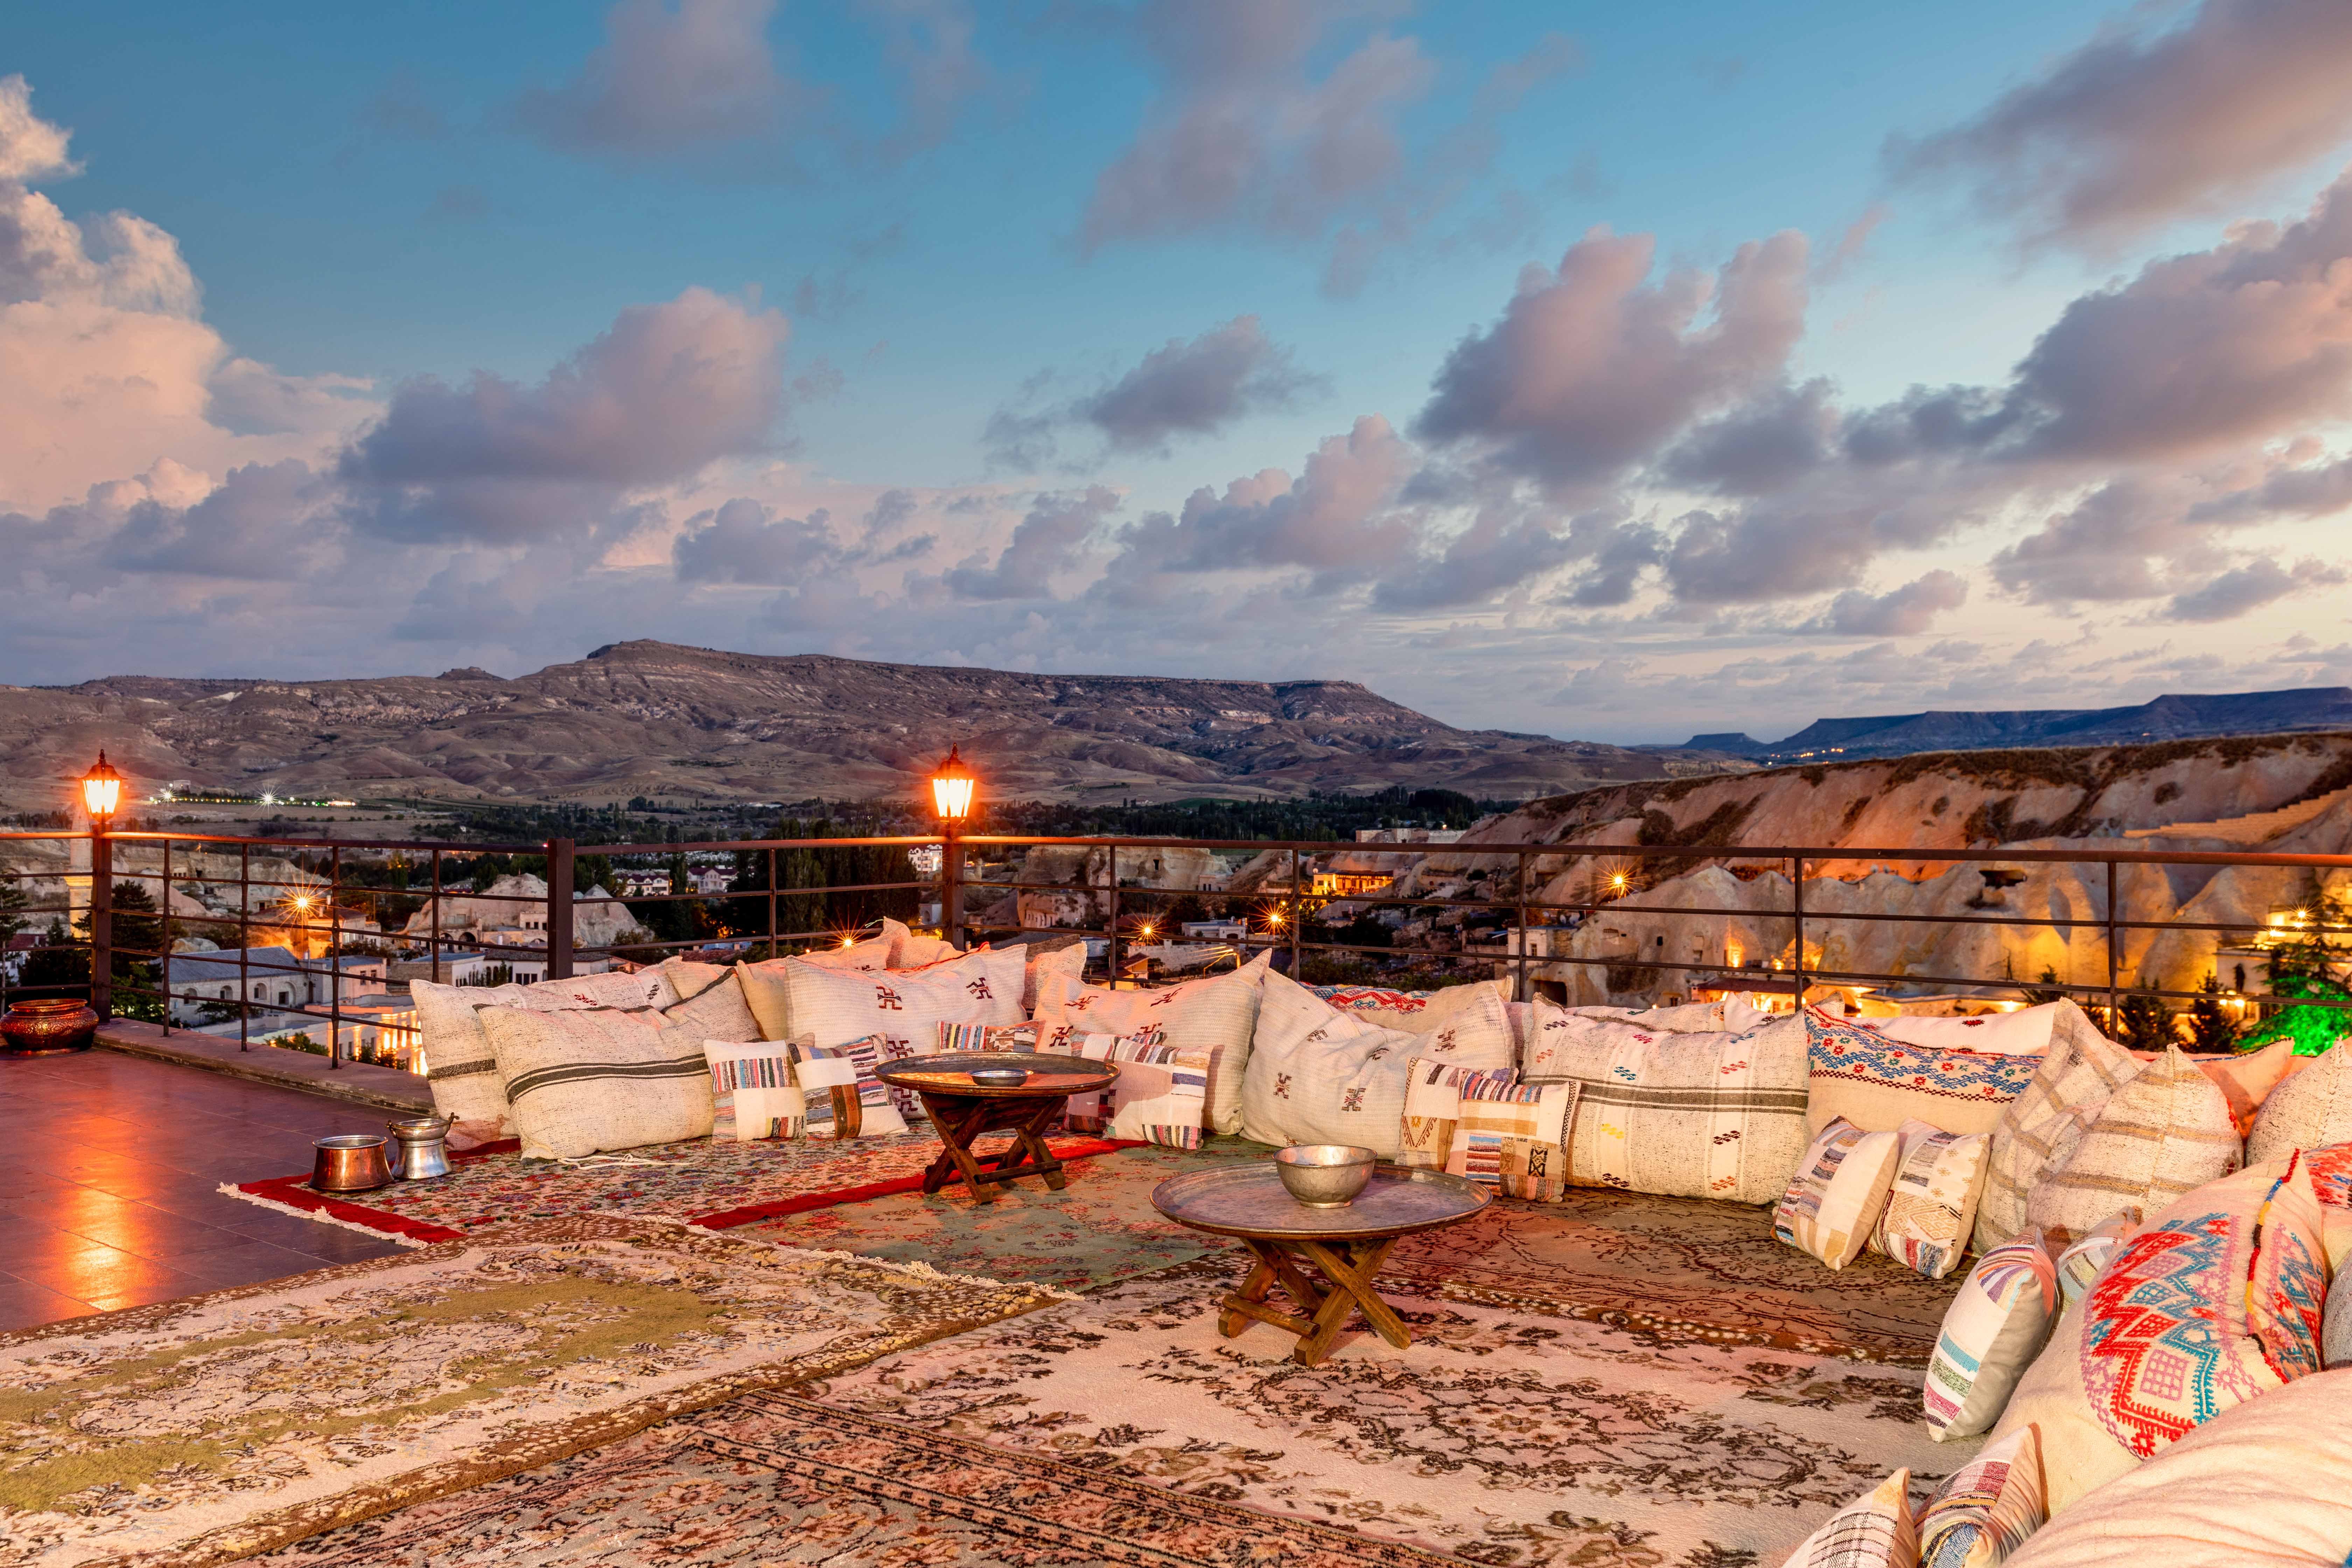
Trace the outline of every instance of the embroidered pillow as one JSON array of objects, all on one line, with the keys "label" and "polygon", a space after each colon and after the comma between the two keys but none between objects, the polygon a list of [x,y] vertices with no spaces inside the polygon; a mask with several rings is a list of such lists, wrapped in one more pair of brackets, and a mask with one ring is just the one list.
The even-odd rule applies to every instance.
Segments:
[{"label": "embroidered pillow", "polygon": [[2060,1310],[2060,1294],[2049,1252],[2040,1232],[2031,1231],[1984,1252],[1946,1312],[1924,1384],[1924,1409],[1931,1437],[1937,1441],[1979,1435],[2000,1418],[2018,1381],[2042,1351]]},{"label": "embroidered pillow", "polygon": [[2257,1164],[2282,1158],[2297,1149],[2313,1149],[2352,1140],[2352,1039],[2336,1044],[2272,1091],[2258,1112],[2247,1143],[2247,1162]]},{"label": "embroidered pillow", "polygon": [[2027,1201],[2028,1222],[2067,1240],[2088,1233],[2103,1221],[2120,1215],[2133,1219],[2162,1210],[2179,1196],[2239,1169],[2242,1153],[2225,1096],[2176,1046],[2111,1096],[2061,1165],[2044,1173]]},{"label": "embroidered pillow", "polygon": [[922,1055],[935,1049],[940,1023],[1013,1024],[1021,1022],[1018,1001],[1023,961],[1017,951],[982,950],[958,961],[913,973],[833,971],[786,959],[785,979],[793,1037],[807,1036],[815,1046],[832,1047],[878,1034],[888,1042],[886,1058]]},{"label": "embroidered pillow", "polygon": [[1446,1062],[1412,1058],[1408,1062],[1406,1096],[1400,1132],[1400,1165],[1443,1170],[1450,1154],[1464,1088],[1490,1079],[1508,1083],[1516,1077],[1508,1068],[1484,1069],[1463,1067]]},{"label": "embroidered pillow", "polygon": [[[888,1088],[875,1076],[876,1069],[887,1059],[887,1037],[877,1034],[834,1047],[819,1046],[804,1037],[790,1043],[795,1082],[803,1092],[806,1117],[811,1125],[828,1124],[834,1120],[830,1094],[820,1095],[815,1091],[837,1087],[855,1088],[860,1124],[846,1134],[855,1137],[880,1137],[906,1131],[908,1126]],[[845,1130],[836,1129],[836,1138]]]},{"label": "embroidered pillow", "polygon": [[1867,1131],[1891,1131],[1914,1119],[1951,1132],[1991,1134],[2006,1107],[2025,1089],[2042,1061],[2036,1057],[1943,1049],[1887,1040],[1875,1031],[1830,1019],[1813,1007],[1803,1012],[1810,1062],[1809,1128],[1814,1131],[1841,1117]]},{"label": "embroidered pillow", "polygon": [[1986,1447],[1948,1479],[1917,1518],[1921,1568],[1996,1568],[2047,1520],[2038,1436],[2029,1426]]},{"label": "embroidered pillow", "polygon": [[1906,1016],[1858,1022],[1889,1040],[1940,1049],[1958,1049],[1987,1054],[2040,1056],[2047,1054],[2060,1010],[2075,1005],[2061,1001],[2009,1012],[1966,1017]]},{"label": "embroidered pillow", "polygon": [[1582,1016],[1538,1002],[1533,1042],[1525,1054],[1522,1078],[1528,1081],[1576,1081],[1582,1086],[1570,1146],[1571,1180],[1628,1191],[1763,1205],[1780,1197],[1806,1147],[1806,1040],[1801,1024],[1788,1018],[1742,1034],[1658,1032],[1621,1021]]},{"label": "embroidered pillow", "polygon": [[1154,1027],[1129,1037],[1098,1035],[1081,1036],[1072,1055],[1119,1064],[1119,1078],[1106,1093],[1110,1099],[1108,1136],[1186,1150],[1199,1149],[1204,1136],[1203,1113],[1209,1070],[1209,1052],[1182,1049],[1166,1044],[1161,1031]]},{"label": "embroidered pillow", "polygon": [[1968,1249],[1990,1144],[1989,1135],[1949,1133],[1914,1119],[1897,1128],[1902,1152],[1885,1209],[1871,1236],[1869,1249],[1890,1257],[1927,1279],[1941,1279],[1951,1271]]},{"label": "embroidered pillow", "polygon": [[804,1093],[795,1081],[789,1047],[779,1043],[706,1041],[702,1047],[711,1076],[714,1116],[713,1139],[746,1142],[766,1139],[799,1139],[806,1134],[807,1118]]},{"label": "embroidered pillow", "polygon": [[2324,1205],[2343,1209],[2352,1209],[2352,1141],[2313,1148],[2306,1154],[2305,1163],[2311,1175],[2315,1197]]},{"label": "embroidered pillow", "polygon": [[1415,1056],[1480,1068],[1508,1068],[1510,1058],[1507,1028],[1498,998],[1485,996],[1484,1006],[1440,1030],[1413,1035],[1365,1023],[1359,1015],[1336,1010],[1286,977],[1270,973],[1265,978],[1261,1005],[1242,1090],[1242,1132],[1251,1140],[1276,1144],[1329,1142],[1368,1147],[1386,1160],[1399,1154],[1408,1067]]},{"label": "embroidered pillow", "polygon": [[496,1058],[524,1159],[568,1159],[709,1136],[714,1121],[710,1075],[701,1048],[682,1055],[652,1012],[590,1006],[546,1012],[493,1005],[481,1011],[480,1019]]},{"label": "embroidered pillow", "polygon": [[680,999],[668,973],[659,965],[630,971],[615,971],[535,983],[523,988],[536,1000],[523,1005],[537,1010],[555,1010],[591,1006],[629,1009],[664,1008]]},{"label": "embroidered pillow", "polygon": [[1425,1033],[1447,1026],[1465,1014],[1484,1015],[1488,1000],[1507,1005],[1511,988],[1507,981],[1482,981],[1423,992],[1401,992],[1374,987],[1308,987],[1317,997],[1379,1026],[1413,1033]]},{"label": "embroidered pillow", "polygon": [[1567,1142],[1582,1086],[1572,1082],[1539,1085],[1512,1082],[1505,1074],[1479,1075],[1458,1088],[1455,1122],[1444,1170],[1513,1197],[1545,1202],[1559,1201],[1568,1186]]},{"label": "embroidered pillow", "polygon": [[1035,1014],[1043,981],[1046,975],[1060,975],[1075,983],[1082,979],[1088,954],[1085,938],[1073,936],[1029,942],[1022,948],[1024,960],[1023,1009],[1027,1016]]},{"label": "embroidered pillow", "polygon": [[2139,1227],[2137,1215],[2112,1216],[2067,1246],[2057,1259],[2059,1285],[2064,1305],[2071,1306],[2085,1294],[2130,1235]]},{"label": "embroidered pillow", "polygon": [[[1265,952],[1233,973],[1145,990],[1108,989],[1089,985],[1065,973],[1040,973],[1035,1017],[1041,1022],[1077,1033],[1097,1032],[1126,1035],[1155,1026],[1164,1030],[1167,1044],[1183,1051],[1206,1051],[1212,1059],[1204,1110],[1211,1131],[1230,1135],[1242,1130],[1242,1093],[1260,1005],[1260,982],[1268,971],[1271,952]],[[1054,1051],[1063,1047],[1048,1043],[1040,1047]]]},{"label": "embroidered pillow", "polygon": [[677,1000],[659,1009],[664,1026],[684,1028],[696,1037],[743,1042],[761,1038],[759,1026],[747,1003],[734,967],[673,962],[664,966]]},{"label": "embroidered pillow", "polygon": [[1034,1021],[1016,1024],[983,1024],[940,1022],[937,1028],[937,1052],[942,1054],[1011,1052],[1034,1053],[1046,1026]]},{"label": "embroidered pillow", "polygon": [[1774,1236],[1840,1270],[1860,1255],[1885,1205],[1900,1157],[1901,1146],[1897,1133],[1866,1131],[1840,1118],[1823,1129],[1804,1154],[1774,1214]]},{"label": "embroidered pillow", "polygon": [[2027,1196],[2046,1171],[2060,1166],[2113,1092],[2141,1070],[2126,1051],[2102,1037],[2077,1006],[2062,1001],[2053,1018],[2052,1046],[2022,1093],[2004,1110],[1994,1132],[1985,1187],[1978,1210],[1976,1243],[1980,1249],[1992,1246],[2025,1226]]},{"label": "embroidered pillow", "polygon": [[1907,1498],[1910,1472],[1898,1469],[1867,1495],[1838,1510],[1785,1559],[1780,1568],[1916,1568],[1920,1561],[1918,1537]]}]

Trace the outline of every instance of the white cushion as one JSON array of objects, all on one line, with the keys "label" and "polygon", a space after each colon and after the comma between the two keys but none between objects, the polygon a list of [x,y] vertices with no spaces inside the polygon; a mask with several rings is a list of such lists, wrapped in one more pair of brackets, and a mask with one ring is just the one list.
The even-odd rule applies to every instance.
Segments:
[{"label": "white cushion", "polygon": [[1901,1141],[1895,1132],[1866,1132],[1840,1118],[1825,1127],[1806,1152],[1773,1215],[1774,1235],[1839,1270],[1860,1255],[1885,1205],[1901,1154]]},{"label": "white cushion", "polygon": [[2030,1231],[1983,1253],[1947,1310],[1924,1382],[1924,1405],[1930,1436],[1938,1441],[1980,1435],[2000,1419],[2018,1382],[2042,1350],[2061,1310],[2060,1291],[2045,1241],[2039,1232]]},{"label": "white cushion", "polygon": [[2182,1194],[2238,1169],[2243,1154],[2227,1097],[2175,1046],[2112,1094],[2060,1164],[2045,1170],[2026,1201],[2027,1222],[2064,1241],[2086,1235],[2103,1221],[2120,1215],[2135,1222],[2161,1211]]},{"label": "white cushion", "polygon": [[[484,1008],[502,1006],[541,1012],[573,1010],[597,1005],[583,989],[567,982],[526,985],[510,984],[493,987],[413,981],[410,988],[436,1112],[451,1120],[460,1143],[478,1143],[514,1135],[503,1080],[479,1016]],[[634,1007],[638,989],[633,979],[623,994]]]},{"label": "white cushion", "polygon": [[1990,1145],[1989,1134],[1953,1134],[1914,1119],[1895,1129],[1903,1150],[1885,1208],[1871,1237],[1868,1249],[1892,1258],[1929,1279],[1940,1279],[1951,1272],[1969,1248]]},{"label": "white cushion", "polygon": [[594,974],[538,982],[523,988],[538,1000],[529,1005],[548,1011],[561,1005],[625,1008],[663,1008],[680,999],[668,972],[657,964],[630,972],[615,970]]},{"label": "white cushion", "polygon": [[1270,953],[1263,953],[1235,972],[1146,990],[1109,989],[1087,984],[1069,973],[1041,972],[1035,1017],[1070,1034],[1106,1033],[1125,1036],[1156,1026],[1163,1031],[1165,1044],[1181,1051],[1206,1051],[1211,1064],[1203,1112],[1210,1131],[1230,1135],[1242,1129],[1242,1091],[1260,1004],[1260,981],[1268,972]]},{"label": "white cushion", "polygon": [[2247,1141],[2247,1163],[2257,1164],[2278,1159],[2297,1149],[2312,1149],[2352,1141],[2352,1040],[2340,1041],[2270,1092],[2261,1106]]},{"label": "white cushion", "polygon": [[2013,1011],[1965,1018],[1903,1016],[1890,1018],[1848,1020],[1895,1040],[1941,1049],[1960,1049],[1992,1054],[2046,1055],[2061,1009],[2074,1004],[2055,1002]]},{"label": "white cushion", "polygon": [[1982,1250],[2019,1232],[2027,1225],[2027,1197],[2047,1172],[2062,1164],[2116,1089],[2137,1075],[2141,1067],[2124,1048],[2105,1039],[2077,1006],[2064,1001],[2055,1005],[2050,1049],[2021,1093],[2004,1109],[1993,1129],[1990,1161],[1977,1218],[1975,1244]]},{"label": "white cushion", "polygon": [[982,950],[956,962],[909,973],[831,970],[793,959],[783,960],[793,1039],[805,1038],[819,1047],[833,1048],[877,1034],[887,1041],[886,1058],[934,1054],[940,1023],[1012,1024],[1019,1022],[1023,955],[1011,950]]},{"label": "white cushion", "polygon": [[1284,975],[1266,973],[1242,1093],[1241,1132],[1252,1140],[1276,1144],[1338,1143],[1369,1148],[1388,1160],[1399,1155],[1409,1066],[1415,1058],[1473,1068],[1507,1068],[1510,1064],[1509,1029],[1499,995],[1485,994],[1438,1030],[1414,1035],[1366,1022],[1359,1015],[1334,1007]]},{"label": "white cushion", "polygon": [[2321,1338],[2321,1361],[2324,1367],[2333,1369],[2352,1366],[2352,1273],[2339,1272],[2336,1276],[2326,1297]]},{"label": "white cushion", "polygon": [[553,1011],[493,1006],[481,1010],[481,1021],[496,1058],[524,1158],[569,1158],[709,1136],[714,1126],[712,1083],[705,1054],[698,1047],[683,1055],[652,1011],[593,1007]]}]

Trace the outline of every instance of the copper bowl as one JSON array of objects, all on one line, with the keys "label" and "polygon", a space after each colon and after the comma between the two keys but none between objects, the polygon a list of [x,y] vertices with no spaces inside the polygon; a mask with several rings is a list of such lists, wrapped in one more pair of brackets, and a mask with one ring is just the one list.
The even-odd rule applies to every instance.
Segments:
[{"label": "copper bowl", "polygon": [[314,1173],[310,1184],[316,1191],[336,1193],[363,1192],[389,1185],[394,1179],[386,1153],[387,1139],[383,1135],[342,1134],[314,1140]]},{"label": "copper bowl", "polygon": [[0,1049],[12,1056],[38,1056],[88,1050],[93,1046],[100,1018],[83,1000],[68,999],[22,999],[13,1004],[0,1021]]}]

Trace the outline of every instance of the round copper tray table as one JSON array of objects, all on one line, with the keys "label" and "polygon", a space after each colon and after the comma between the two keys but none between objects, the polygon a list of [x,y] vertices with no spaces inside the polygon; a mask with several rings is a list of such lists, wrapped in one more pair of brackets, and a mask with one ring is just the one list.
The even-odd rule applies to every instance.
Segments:
[{"label": "round copper tray table", "polygon": [[[1469,1218],[1493,1202],[1489,1191],[1465,1179],[1434,1171],[1381,1164],[1361,1194],[1345,1207],[1312,1208],[1289,1196],[1272,1162],[1186,1173],[1160,1183],[1151,1198],[1160,1213],[1181,1226],[1243,1240],[1257,1260],[1244,1284],[1221,1302],[1219,1332],[1235,1338],[1254,1321],[1269,1323],[1300,1336],[1292,1359],[1310,1368],[1325,1359],[1353,1309],[1360,1309],[1372,1328],[1398,1349],[1411,1344],[1411,1331],[1372,1287],[1374,1279],[1399,1238]],[[1278,1283],[1299,1310],[1288,1314],[1267,1305],[1265,1298]],[[1328,1283],[1319,1289],[1297,1266],[1303,1258]]]},{"label": "round copper tray table", "polygon": [[[1066,1186],[1062,1163],[1044,1142],[1044,1130],[1062,1112],[1070,1095],[1107,1089],[1118,1077],[1116,1065],[1067,1056],[1010,1052],[948,1054],[892,1062],[876,1068],[879,1081],[916,1092],[945,1147],[923,1175],[922,1193],[934,1194],[961,1175],[977,1203],[993,1202],[997,1186],[1030,1175],[1042,1176],[1051,1190]],[[980,1135],[992,1131],[1013,1131],[1015,1142],[1000,1153],[975,1156],[970,1146]],[[1028,1076],[1021,1085],[996,1085],[975,1082],[973,1068],[1024,1068]]]}]

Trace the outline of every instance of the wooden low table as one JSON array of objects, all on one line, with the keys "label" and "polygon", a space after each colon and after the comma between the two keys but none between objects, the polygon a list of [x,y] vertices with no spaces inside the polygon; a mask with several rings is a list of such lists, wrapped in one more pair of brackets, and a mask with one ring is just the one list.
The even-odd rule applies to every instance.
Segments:
[{"label": "wooden low table", "polygon": [[[1063,1111],[1069,1096],[1108,1089],[1119,1076],[1116,1065],[1067,1056],[1020,1053],[964,1053],[915,1058],[885,1064],[875,1072],[879,1081],[916,1092],[945,1147],[923,1175],[922,1193],[932,1194],[961,1175],[978,1203],[993,1202],[998,1186],[1029,1175],[1042,1176],[1051,1190],[1066,1186],[1063,1164],[1043,1140],[1045,1128]],[[1030,1074],[1022,1085],[1000,1086],[974,1082],[974,1068],[1021,1068]],[[975,1156],[971,1146],[982,1133],[1011,1130],[1015,1142],[1000,1153]]]},{"label": "wooden low table", "polygon": [[[1300,1337],[1292,1359],[1310,1368],[1326,1358],[1352,1310],[1360,1310],[1381,1337],[1400,1349],[1411,1344],[1411,1331],[1373,1289],[1375,1277],[1399,1238],[1468,1218],[1492,1203],[1489,1191],[1463,1178],[1428,1170],[1380,1164],[1364,1191],[1347,1206],[1310,1207],[1291,1197],[1271,1161],[1179,1175],[1158,1184],[1151,1200],[1162,1215],[1193,1229],[1243,1240],[1257,1261],[1242,1288],[1223,1299],[1218,1327],[1223,1337],[1235,1338],[1254,1321],[1270,1323]],[[1285,1313],[1265,1302],[1278,1283],[1298,1310]],[[1328,1282],[1320,1289],[1299,1268],[1303,1259]]]}]

